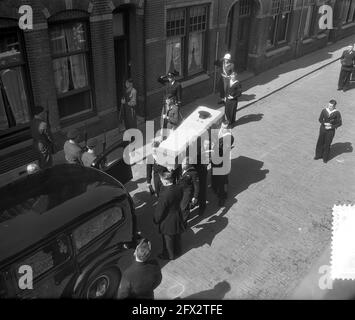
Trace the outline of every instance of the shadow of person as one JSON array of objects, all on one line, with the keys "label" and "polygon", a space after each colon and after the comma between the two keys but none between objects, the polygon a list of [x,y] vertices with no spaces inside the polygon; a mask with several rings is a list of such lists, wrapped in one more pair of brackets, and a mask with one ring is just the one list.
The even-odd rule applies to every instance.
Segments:
[{"label": "shadow of person", "polygon": [[252,122],[254,122],[259,121],[263,119],[264,114],[260,113],[258,114],[251,114],[243,116],[238,119],[237,120],[233,126],[234,127],[238,126]]},{"label": "shadow of person", "polygon": [[216,284],[212,289],[201,291],[197,293],[182,298],[184,300],[222,300],[225,296],[230,290],[231,288],[230,284],[225,280]]},{"label": "shadow of person", "polygon": [[238,101],[251,101],[255,99],[256,95],[254,94],[245,94],[243,93],[238,99]]},{"label": "shadow of person", "polygon": [[[214,215],[209,217],[205,223],[199,223],[194,225],[193,228],[189,228],[182,236],[182,254],[183,254],[194,248],[200,247],[206,244],[211,246],[217,234],[221,232],[228,224],[228,218],[218,215]],[[198,228],[198,230],[195,234],[195,232]]]},{"label": "shadow of person", "polygon": [[333,159],[340,155],[344,153],[349,153],[353,152],[353,148],[351,142],[339,142],[332,145],[331,146],[330,151],[329,160]]}]

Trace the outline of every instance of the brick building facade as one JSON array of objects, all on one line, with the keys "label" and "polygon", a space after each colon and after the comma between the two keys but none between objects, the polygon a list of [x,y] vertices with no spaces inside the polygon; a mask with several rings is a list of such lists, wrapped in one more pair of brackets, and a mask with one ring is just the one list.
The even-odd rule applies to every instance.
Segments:
[{"label": "brick building facade", "polygon": [[[33,155],[28,125],[34,106],[39,104],[49,109],[50,122],[56,138],[61,144],[69,128],[76,127],[82,131],[87,130],[89,137],[117,127],[124,79],[131,77],[138,92],[138,113],[147,120],[159,114],[164,88],[157,81],[158,77],[170,70],[178,71],[183,88],[183,104],[214,91],[218,76],[213,62],[229,50],[235,59],[238,72],[248,71],[256,74],[285,62],[316,50],[355,32],[355,0],[157,0],[2,0],[0,4],[0,77],[1,81],[0,112],[0,173],[29,161]],[[33,29],[23,31],[18,28],[19,10],[20,5],[30,5],[33,11]],[[326,3],[333,8],[333,30],[323,30],[317,25],[320,17],[319,8]]]}]

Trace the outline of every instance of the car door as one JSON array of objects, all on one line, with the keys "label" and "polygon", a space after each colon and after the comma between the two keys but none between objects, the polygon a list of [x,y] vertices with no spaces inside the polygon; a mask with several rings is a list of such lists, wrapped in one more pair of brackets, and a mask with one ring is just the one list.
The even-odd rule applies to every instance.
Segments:
[{"label": "car door", "polygon": [[106,173],[112,176],[123,184],[125,184],[133,178],[131,166],[130,164],[127,164],[123,156],[124,150],[129,143],[125,141],[123,141],[114,144],[105,151],[98,157],[93,166],[104,171]]}]

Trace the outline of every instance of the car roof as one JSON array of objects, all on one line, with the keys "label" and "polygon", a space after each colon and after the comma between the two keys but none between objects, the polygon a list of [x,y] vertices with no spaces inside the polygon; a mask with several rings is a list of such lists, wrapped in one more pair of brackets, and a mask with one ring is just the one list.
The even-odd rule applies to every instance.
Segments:
[{"label": "car roof", "polygon": [[61,229],[93,210],[121,197],[128,196],[120,183],[110,176],[94,168],[86,168],[78,165],[68,164],[62,164],[21,178],[5,186],[0,188],[0,264],[25,249],[48,237],[53,236]]}]

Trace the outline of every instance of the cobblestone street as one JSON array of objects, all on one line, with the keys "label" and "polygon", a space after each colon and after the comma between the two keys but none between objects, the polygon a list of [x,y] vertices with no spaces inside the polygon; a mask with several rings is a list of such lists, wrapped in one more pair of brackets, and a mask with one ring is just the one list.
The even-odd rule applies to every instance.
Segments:
[{"label": "cobblestone street", "polygon": [[[355,111],[353,107],[355,91],[341,92],[335,91],[340,64],[333,63],[256,103],[246,107],[237,113],[238,123],[233,130],[236,140],[236,146],[233,150],[232,171],[230,175],[229,198],[224,209],[218,208],[215,195],[210,189],[208,195],[209,204],[204,216],[193,219],[190,223],[191,228],[183,236],[183,255],[175,261],[169,263],[163,267],[163,282],[156,291],[156,298],[174,298],[279,299],[288,297],[329,245],[331,237],[331,213],[334,204],[354,200],[355,185],[354,154],[352,150],[352,139],[354,132]],[[321,110],[331,98],[336,99],[343,118],[343,125],[337,132],[333,142],[331,160],[327,164],[313,160],[316,141],[319,127],[318,118]],[[155,227],[151,222],[153,201],[145,187],[145,167],[139,164],[135,169],[135,181],[129,188],[142,206],[137,210],[140,226],[145,236],[151,237],[156,253],[160,250],[161,242]]]}]

